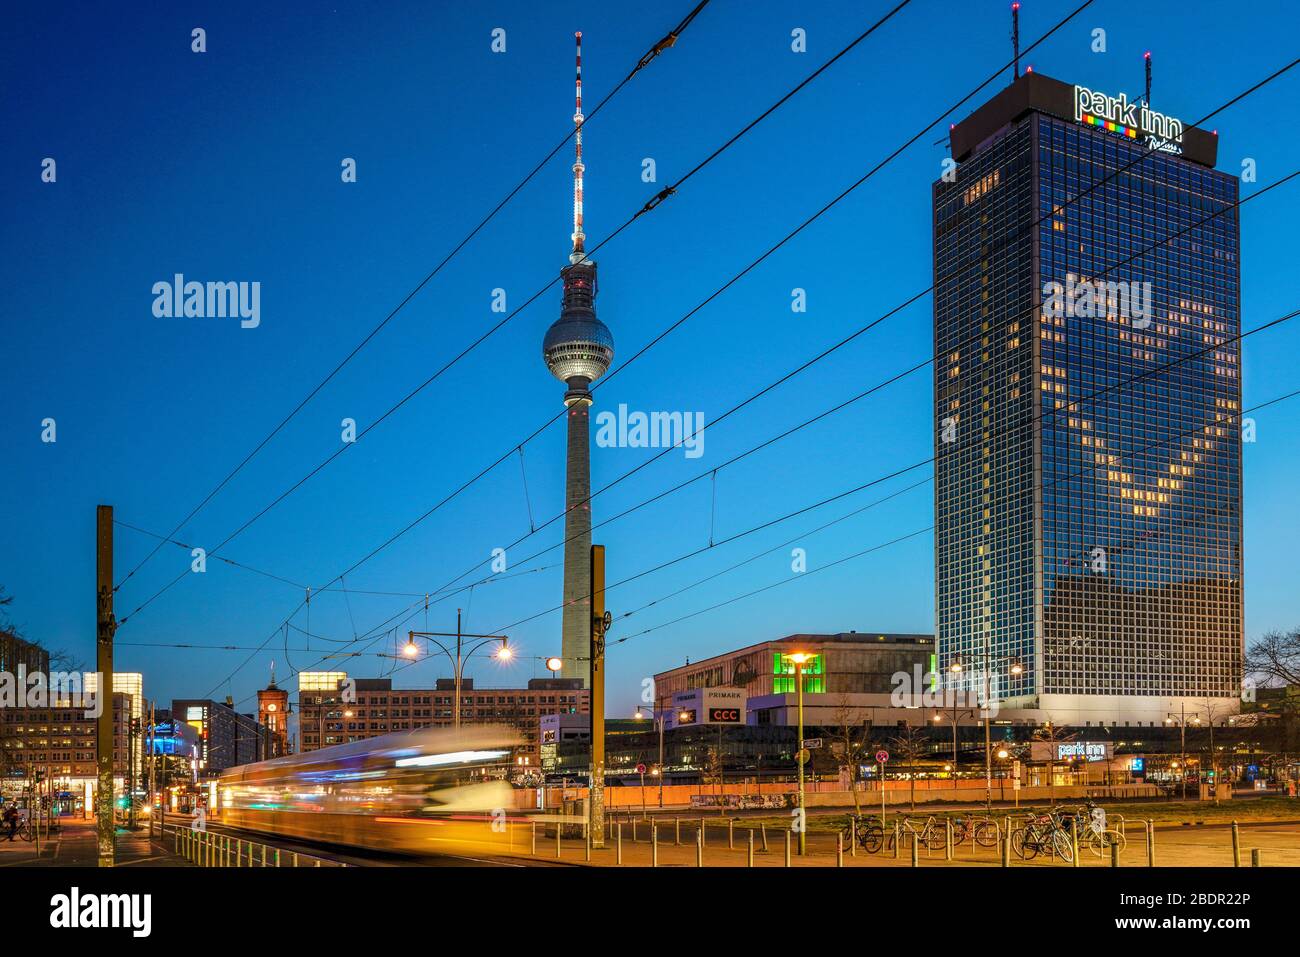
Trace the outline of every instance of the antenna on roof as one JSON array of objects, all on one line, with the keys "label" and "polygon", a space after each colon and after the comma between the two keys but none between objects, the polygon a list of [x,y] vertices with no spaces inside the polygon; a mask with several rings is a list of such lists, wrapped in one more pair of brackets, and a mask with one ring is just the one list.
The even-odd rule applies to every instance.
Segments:
[{"label": "antenna on roof", "polygon": [[1144,104],[1149,108],[1151,99],[1152,71],[1152,57],[1149,50],[1144,54],[1145,70],[1145,85]]},{"label": "antenna on roof", "polygon": [[1013,59],[1013,80],[1018,79],[1020,74],[1019,70],[1020,50],[1019,23],[1019,12],[1020,4],[1017,0],[1011,4],[1012,24]]}]

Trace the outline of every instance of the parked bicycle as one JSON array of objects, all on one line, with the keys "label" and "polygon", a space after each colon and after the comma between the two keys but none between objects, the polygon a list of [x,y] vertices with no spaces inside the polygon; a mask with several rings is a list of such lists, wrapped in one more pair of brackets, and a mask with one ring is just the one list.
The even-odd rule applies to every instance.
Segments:
[{"label": "parked bicycle", "polygon": [[1023,860],[1030,860],[1041,852],[1054,854],[1068,863],[1073,861],[1073,846],[1068,827],[1059,808],[1040,815],[1032,815],[1022,827],[1013,829],[1011,837],[1011,849]]}]

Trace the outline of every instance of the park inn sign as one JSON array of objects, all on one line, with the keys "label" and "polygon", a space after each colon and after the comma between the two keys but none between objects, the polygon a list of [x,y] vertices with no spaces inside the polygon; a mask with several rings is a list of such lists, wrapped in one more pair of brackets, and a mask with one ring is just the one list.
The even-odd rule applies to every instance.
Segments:
[{"label": "park inn sign", "polygon": [[1181,153],[1184,124],[1179,120],[1154,111],[1140,101],[1129,101],[1126,94],[1115,97],[1094,91],[1086,87],[1074,85],[1074,120],[1135,140],[1141,137],[1151,146],[1164,152]]}]

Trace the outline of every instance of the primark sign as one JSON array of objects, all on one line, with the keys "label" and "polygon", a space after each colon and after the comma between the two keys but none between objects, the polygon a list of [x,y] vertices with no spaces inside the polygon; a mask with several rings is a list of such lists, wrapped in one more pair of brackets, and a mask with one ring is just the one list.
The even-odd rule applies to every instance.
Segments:
[{"label": "primark sign", "polygon": [[1181,155],[1184,125],[1180,120],[1152,110],[1140,101],[1130,101],[1125,93],[1117,97],[1094,91],[1086,87],[1075,85],[1073,91],[1075,120],[1133,140],[1141,140],[1156,150]]}]

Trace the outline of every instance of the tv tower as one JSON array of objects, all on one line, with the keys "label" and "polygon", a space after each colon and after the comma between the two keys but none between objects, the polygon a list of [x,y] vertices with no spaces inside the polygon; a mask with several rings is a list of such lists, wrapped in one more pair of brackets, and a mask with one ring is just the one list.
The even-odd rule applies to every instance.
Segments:
[{"label": "tv tower", "polygon": [[615,345],[609,329],[596,317],[594,305],[597,289],[595,263],[586,256],[583,226],[583,132],[581,56],[581,32],[575,33],[576,57],[575,145],[572,248],[568,265],[562,269],[563,294],[561,315],[544,336],[543,357],[550,372],[568,386],[563,399],[567,410],[566,496],[561,667],[560,677],[589,679],[586,659],[590,651],[592,574],[591,563],[590,459],[589,410],[592,400],[589,386],[609,369]]}]

